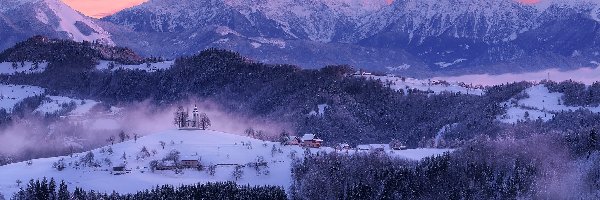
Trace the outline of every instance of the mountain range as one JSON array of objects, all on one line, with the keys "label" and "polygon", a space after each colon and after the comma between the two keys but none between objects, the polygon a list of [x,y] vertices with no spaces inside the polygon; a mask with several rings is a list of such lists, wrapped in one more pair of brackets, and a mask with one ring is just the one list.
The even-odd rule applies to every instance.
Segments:
[{"label": "mountain range", "polygon": [[563,3],[557,2],[541,6],[526,5],[510,0],[396,0],[392,2],[381,0],[362,1],[356,0],[277,0],[273,1],[259,0],[246,1],[232,0],[152,0],[101,19],[91,19],[73,10],[58,0],[1,0],[3,6],[0,11],[0,50],[8,48],[18,42],[34,35],[45,35],[51,37],[77,40],[99,41],[104,44],[129,47],[145,56],[159,56],[167,58],[196,54],[207,48],[218,48],[236,51],[252,59],[267,63],[295,64],[307,68],[313,68],[336,64],[345,64],[372,71],[418,76],[476,73],[512,73],[550,68],[568,69],[594,66],[595,61],[600,61],[599,4],[593,2]]}]

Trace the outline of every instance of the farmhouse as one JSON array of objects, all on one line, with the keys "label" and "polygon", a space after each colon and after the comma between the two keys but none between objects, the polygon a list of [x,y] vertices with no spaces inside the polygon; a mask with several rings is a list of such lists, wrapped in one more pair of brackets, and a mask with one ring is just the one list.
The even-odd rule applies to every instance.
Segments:
[{"label": "farmhouse", "polygon": [[320,148],[323,141],[324,140],[319,139],[313,134],[306,134],[301,138],[302,142],[302,146],[312,148]]},{"label": "farmhouse", "polygon": [[358,145],[356,150],[363,151],[380,152],[387,151],[385,150],[390,150],[390,148],[389,144],[370,144],[366,145]]},{"label": "farmhouse", "polygon": [[371,147],[368,145],[357,145],[357,150],[362,151],[366,151],[370,150]]},{"label": "farmhouse", "polygon": [[198,159],[193,158],[189,157],[191,158],[182,158],[180,163],[182,168],[196,168],[200,166]]},{"label": "farmhouse", "polygon": [[286,137],[284,145],[299,145],[303,142],[302,141],[299,137],[295,136],[286,136],[287,138]]},{"label": "farmhouse", "polygon": [[337,144],[335,147],[335,148],[337,151],[350,150],[351,148],[351,146],[349,144],[345,143],[339,143],[341,144]]},{"label": "farmhouse", "polygon": [[125,166],[115,166],[117,167],[113,167],[113,170],[112,168],[111,174],[116,175],[121,175],[129,173],[132,170],[127,170]]}]

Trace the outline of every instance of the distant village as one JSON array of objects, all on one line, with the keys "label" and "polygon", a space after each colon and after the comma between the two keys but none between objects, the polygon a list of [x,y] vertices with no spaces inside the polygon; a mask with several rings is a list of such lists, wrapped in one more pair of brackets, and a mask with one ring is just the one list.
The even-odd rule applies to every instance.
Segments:
[{"label": "distant village", "polygon": [[[356,148],[352,148],[349,144],[345,143],[341,143],[334,146],[334,149],[338,151],[346,151],[351,150],[364,151],[381,152],[391,150],[404,150],[408,148],[402,143],[396,140],[394,140],[388,144],[367,144],[357,145]],[[319,138],[314,134],[304,134],[302,137],[285,135],[287,136],[282,136],[281,143],[284,145],[296,145],[307,148],[319,148],[322,146],[323,140]]]}]

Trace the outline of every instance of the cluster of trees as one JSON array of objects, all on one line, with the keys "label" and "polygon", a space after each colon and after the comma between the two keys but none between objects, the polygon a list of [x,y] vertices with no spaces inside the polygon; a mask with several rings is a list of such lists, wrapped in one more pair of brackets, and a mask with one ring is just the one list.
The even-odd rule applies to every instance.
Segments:
[{"label": "cluster of trees", "polygon": [[567,80],[558,83],[551,81],[547,81],[543,82],[548,88],[551,92],[559,92],[564,94],[563,99],[565,105],[578,106],[600,106],[600,82],[596,82],[588,86],[582,83],[571,80]]},{"label": "cluster of trees", "polygon": [[[495,140],[481,136],[454,152],[418,161],[409,161],[382,154],[359,154],[351,155],[332,153],[321,153],[296,161],[293,165],[293,184],[291,188],[292,199],[310,199],[317,196],[327,199],[541,199],[580,199],[597,198],[599,186],[598,168],[594,162],[598,161],[599,152],[595,151],[589,159],[573,159],[568,156],[563,145],[559,143],[561,137],[548,135],[538,135],[523,139],[510,138]],[[573,180],[573,177],[584,177],[580,180]]]},{"label": "cluster of trees", "polygon": [[255,199],[271,199],[275,200],[287,198],[283,188],[274,186],[256,186],[238,185],[232,182],[221,182],[191,185],[184,185],[177,187],[169,185],[158,186],[152,189],[138,192],[134,194],[121,194],[114,192],[109,194],[95,191],[86,191],[80,188],[76,188],[72,193],[63,181],[58,187],[52,178],[49,182],[45,177],[42,181],[38,180],[31,180],[28,184],[11,198],[15,200],[63,200],[78,199],[97,200],[104,199],[119,200],[142,199],[237,199],[242,199],[246,200]]},{"label": "cluster of trees", "polygon": [[[74,95],[80,98],[95,99],[110,103],[122,103],[149,100],[158,105],[171,104],[193,97],[218,102],[224,111],[245,115],[249,117],[290,124],[294,127],[289,131],[300,134],[307,133],[317,133],[327,142],[332,144],[340,142],[354,143],[379,143],[399,139],[411,147],[417,147],[419,140],[433,138],[440,128],[448,124],[460,123],[448,137],[461,138],[469,138],[481,132],[495,134],[498,126],[494,117],[504,111],[497,103],[508,98],[524,84],[517,83],[489,88],[498,94],[480,96],[450,93],[436,95],[414,92],[407,94],[389,88],[379,81],[350,76],[355,71],[347,66],[328,66],[318,70],[305,70],[289,65],[269,65],[250,62],[236,53],[211,49],[194,56],[178,58],[172,68],[151,73],[139,70],[116,70],[111,72],[92,70],[81,72],[62,72],[58,74],[50,70],[40,74],[20,74],[12,76],[0,76],[0,80],[9,81],[13,83],[37,85],[47,88],[53,93]],[[308,115],[320,104],[329,105],[323,116]]]}]

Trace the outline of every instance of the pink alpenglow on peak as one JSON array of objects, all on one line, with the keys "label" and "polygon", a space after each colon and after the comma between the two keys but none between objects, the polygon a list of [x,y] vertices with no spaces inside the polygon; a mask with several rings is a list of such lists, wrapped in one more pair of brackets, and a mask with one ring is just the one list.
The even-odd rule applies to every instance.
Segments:
[{"label": "pink alpenglow on peak", "polygon": [[97,18],[101,18],[115,13],[121,10],[135,6],[143,3],[148,0],[61,0],[66,4],[85,15],[90,17]]}]

